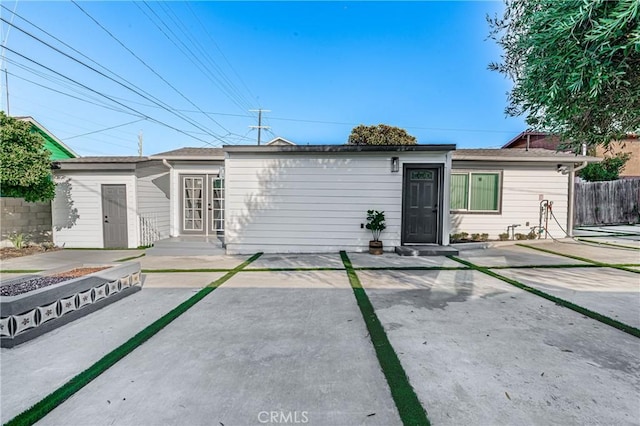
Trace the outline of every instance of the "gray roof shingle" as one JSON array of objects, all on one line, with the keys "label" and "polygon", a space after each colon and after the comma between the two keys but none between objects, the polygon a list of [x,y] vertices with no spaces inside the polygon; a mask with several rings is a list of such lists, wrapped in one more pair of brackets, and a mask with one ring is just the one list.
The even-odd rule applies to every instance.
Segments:
[{"label": "gray roof shingle", "polygon": [[168,159],[224,159],[224,153],[222,148],[207,148],[185,147],[174,150],[155,154],[150,157],[153,159],[157,159],[161,158]]}]

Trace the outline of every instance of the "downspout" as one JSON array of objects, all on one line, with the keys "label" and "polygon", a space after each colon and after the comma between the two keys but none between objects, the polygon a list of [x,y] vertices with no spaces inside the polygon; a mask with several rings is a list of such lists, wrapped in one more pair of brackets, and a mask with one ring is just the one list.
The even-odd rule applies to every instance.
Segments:
[{"label": "downspout", "polygon": [[[583,161],[581,165],[577,167],[573,166],[569,174],[569,191],[568,198],[569,196],[568,204],[567,231],[568,237],[573,237],[574,213],[574,199],[575,177],[575,173],[583,169],[588,165],[588,161]],[[586,154],[586,144],[583,143],[582,148],[582,155],[585,156]]]},{"label": "downspout", "polygon": [[526,149],[526,151],[529,151],[530,145],[530,136],[532,135],[528,134],[527,133]]},{"label": "downspout", "polygon": [[173,183],[174,175],[173,171],[174,169],[172,165],[167,161],[164,157],[161,162],[169,169],[170,173],[170,230],[169,235],[171,238],[174,230],[174,214],[173,210],[174,208],[174,204]]}]

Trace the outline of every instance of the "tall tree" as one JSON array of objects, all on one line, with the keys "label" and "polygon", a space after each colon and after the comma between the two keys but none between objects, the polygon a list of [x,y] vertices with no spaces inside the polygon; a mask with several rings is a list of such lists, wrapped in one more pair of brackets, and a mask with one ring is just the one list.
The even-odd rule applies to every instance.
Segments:
[{"label": "tall tree", "polygon": [[0,191],[3,197],[22,197],[28,202],[53,200],[55,193],[55,186],[51,178],[51,164],[49,159],[51,154],[44,146],[44,139],[39,135],[31,131],[31,127],[29,123],[8,116],[0,110],[0,162],[1,168]]},{"label": "tall tree", "polygon": [[348,140],[348,144],[353,145],[414,145],[417,143],[415,137],[410,135],[403,129],[396,127],[383,124],[368,126],[360,125],[353,128]]},{"label": "tall tree", "polygon": [[577,152],[584,141],[590,146],[601,145],[607,147],[612,140],[622,139],[627,132],[634,132],[640,129],[640,0],[505,0],[505,10],[503,18],[488,18],[491,29],[490,37],[503,49],[502,62],[489,64],[489,68],[504,74],[513,81],[514,85],[508,96],[507,114],[511,116],[525,115],[529,127],[558,134],[565,144]]}]

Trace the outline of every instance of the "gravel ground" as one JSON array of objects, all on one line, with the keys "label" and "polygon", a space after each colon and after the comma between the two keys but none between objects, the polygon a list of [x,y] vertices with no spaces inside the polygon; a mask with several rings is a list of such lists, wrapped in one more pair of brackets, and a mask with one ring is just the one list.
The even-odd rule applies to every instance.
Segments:
[{"label": "gravel ground", "polygon": [[91,268],[78,268],[53,275],[34,278],[23,281],[1,286],[0,289],[0,296],[14,296],[32,291],[75,278],[93,273],[108,268],[106,267],[95,267]]}]

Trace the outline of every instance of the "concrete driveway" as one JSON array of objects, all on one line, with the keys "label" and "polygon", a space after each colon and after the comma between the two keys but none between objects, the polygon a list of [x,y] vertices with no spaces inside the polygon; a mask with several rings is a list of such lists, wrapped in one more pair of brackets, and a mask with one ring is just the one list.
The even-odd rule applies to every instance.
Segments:
[{"label": "concrete driveway", "polygon": [[[344,424],[402,424],[338,253],[323,255],[263,255],[43,418],[41,424],[271,424],[275,423]],[[640,339],[445,257],[419,258],[349,253],[350,260],[419,399],[433,424],[640,424]],[[10,420],[211,282],[226,274],[222,272],[147,272],[143,291],[14,349],[1,349],[1,422]],[[608,254],[557,244],[544,245],[546,249],[571,255],[577,250],[586,261],[517,246],[461,252],[460,258],[635,327],[640,316],[639,274],[606,266],[595,266],[587,261],[609,259]],[[233,269],[246,260],[248,256],[211,256],[187,258],[140,258],[145,269]],[[136,255],[130,252],[83,252],[87,257],[105,262]],[[20,269],[46,269],[55,261],[35,257],[19,259]],[[612,258],[616,263],[635,264],[632,252]],[[56,268],[79,253],[58,252]]]}]

